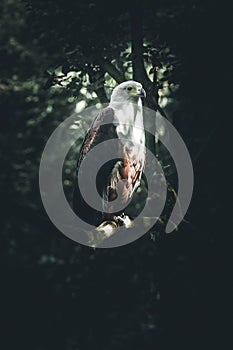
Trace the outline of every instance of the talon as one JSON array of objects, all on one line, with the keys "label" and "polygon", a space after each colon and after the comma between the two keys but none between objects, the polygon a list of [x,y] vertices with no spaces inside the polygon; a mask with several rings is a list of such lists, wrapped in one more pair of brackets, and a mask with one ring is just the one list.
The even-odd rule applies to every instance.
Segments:
[{"label": "talon", "polygon": [[122,215],[117,217],[118,219],[118,225],[120,226],[124,226],[125,228],[129,228],[133,227],[134,223],[133,224],[133,220],[131,220],[129,216],[128,216],[123,213]]}]

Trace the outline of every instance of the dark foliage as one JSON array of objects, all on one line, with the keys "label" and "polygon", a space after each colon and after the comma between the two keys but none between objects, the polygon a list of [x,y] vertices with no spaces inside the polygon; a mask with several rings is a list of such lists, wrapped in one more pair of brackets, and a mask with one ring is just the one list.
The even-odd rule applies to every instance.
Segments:
[{"label": "dark foliage", "polygon": [[[230,145],[224,142],[231,139],[227,134],[227,117],[231,115],[231,64],[231,11],[224,2],[206,0],[129,1],[116,1],[112,4],[101,1],[3,0],[1,4],[0,61],[1,119],[0,142],[1,168],[0,176],[1,194],[1,236],[0,253],[1,286],[0,291],[1,349],[59,350],[98,349],[104,350],[153,349],[230,349],[231,310],[231,268],[232,242],[229,228],[230,184],[224,178],[229,169],[230,158],[225,156]],[[178,231],[168,236],[156,229],[130,245],[114,249],[96,250],[78,245],[59,233],[49,220],[43,208],[38,187],[38,171],[40,159],[45,143],[56,126],[74,111],[76,103],[85,100],[86,106],[107,101],[112,88],[115,84],[132,77],[141,81],[149,93],[148,104],[157,109],[158,95],[166,113],[186,142],[193,160],[195,176],[194,196],[185,222],[181,224]],[[64,187],[69,198],[71,192],[75,158],[73,153],[67,159],[64,169]],[[72,152],[77,152],[90,121],[83,120],[77,146]]]}]

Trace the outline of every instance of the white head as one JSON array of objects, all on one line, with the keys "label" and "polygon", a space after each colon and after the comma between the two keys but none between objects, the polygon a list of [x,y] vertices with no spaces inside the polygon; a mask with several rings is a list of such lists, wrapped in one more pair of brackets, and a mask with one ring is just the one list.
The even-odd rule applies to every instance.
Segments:
[{"label": "white head", "polygon": [[142,86],[142,84],[138,82],[134,81],[125,81],[114,88],[114,89],[111,96],[111,103],[118,102],[124,103],[129,102],[137,103],[140,98],[145,97],[146,97],[146,93]]}]

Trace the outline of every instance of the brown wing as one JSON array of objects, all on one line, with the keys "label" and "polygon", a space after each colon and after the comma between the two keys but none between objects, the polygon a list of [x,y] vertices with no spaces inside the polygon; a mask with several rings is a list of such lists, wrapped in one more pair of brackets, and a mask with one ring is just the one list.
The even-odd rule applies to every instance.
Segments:
[{"label": "brown wing", "polygon": [[[78,182],[78,174],[81,163],[89,151],[98,144],[105,141],[110,139],[117,138],[116,129],[113,123],[114,115],[114,111],[111,107],[107,107],[100,112],[93,122],[85,138],[81,147],[80,155],[77,163],[77,167],[73,197],[73,207],[74,211],[80,218],[89,223],[95,225],[99,224],[102,218],[102,213],[95,210],[88,205],[83,198],[81,194]],[[107,164],[102,171],[101,175],[97,177],[96,181],[97,189],[102,196],[102,194],[108,183],[108,179],[113,168],[116,162],[113,160],[112,164]],[[87,187],[91,181],[94,181],[91,169],[88,174],[85,174],[86,182]],[[92,164],[93,168],[95,168],[95,164]]]},{"label": "brown wing", "polygon": [[[78,169],[82,161],[85,156],[89,151],[90,150],[99,143],[107,139],[115,138],[116,137],[115,128],[112,123],[114,118],[114,111],[111,107],[107,107],[102,110],[94,120],[89,130],[88,131],[81,147],[79,159],[77,163],[77,167]],[[109,124],[102,124],[103,121]]]}]

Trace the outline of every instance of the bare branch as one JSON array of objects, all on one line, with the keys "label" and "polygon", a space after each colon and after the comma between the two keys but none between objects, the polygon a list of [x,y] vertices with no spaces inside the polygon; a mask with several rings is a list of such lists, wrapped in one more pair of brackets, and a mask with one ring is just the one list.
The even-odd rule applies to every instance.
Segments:
[{"label": "bare branch", "polygon": [[104,74],[105,72],[100,69],[98,72],[92,71],[94,70],[90,67],[87,68],[88,72],[91,85],[92,84],[95,91],[101,103],[107,103],[108,101],[108,100],[103,84],[100,82],[104,80]]},{"label": "bare branch", "polygon": [[120,83],[124,81],[125,79],[124,74],[114,66],[111,62],[106,59],[102,58],[98,58],[98,63],[102,69],[108,73],[117,83]]}]

